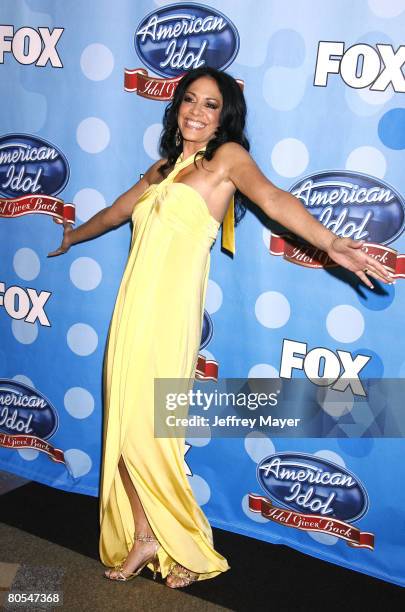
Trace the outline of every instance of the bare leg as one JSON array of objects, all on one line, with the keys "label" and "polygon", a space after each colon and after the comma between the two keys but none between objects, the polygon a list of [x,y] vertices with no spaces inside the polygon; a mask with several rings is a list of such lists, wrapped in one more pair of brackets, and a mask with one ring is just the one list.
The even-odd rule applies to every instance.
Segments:
[{"label": "bare leg", "polygon": [[[136,535],[146,535],[155,537],[147,519],[140,500],[126,467],[121,456],[118,466],[123,485],[130,502],[133,515]],[[156,548],[155,542],[144,542],[135,540],[134,544],[122,566],[122,570],[125,575],[135,571],[147,558],[152,556]],[[108,570],[105,572],[108,577],[115,578],[118,573],[116,570]]]},{"label": "bare leg", "polygon": [[[156,537],[151,528],[144,511],[141,502],[122,458],[120,457],[118,466],[122,482],[130,503],[133,515],[136,534]],[[154,553],[157,544],[151,542],[143,542],[135,540],[134,544],[122,566],[122,571],[125,575],[135,571],[138,566]],[[179,574],[180,576],[175,574],[167,576],[166,584],[172,588],[186,586],[193,574],[191,571],[190,575]],[[108,577],[115,578],[119,572],[111,568],[105,572]],[[185,568],[178,566],[177,570],[180,571]]]},{"label": "bare leg", "polygon": [[135,529],[136,533],[154,536],[154,534],[150,526],[135,488],[133,484],[122,457],[121,457],[118,465],[123,485],[129,499],[134,519]]}]

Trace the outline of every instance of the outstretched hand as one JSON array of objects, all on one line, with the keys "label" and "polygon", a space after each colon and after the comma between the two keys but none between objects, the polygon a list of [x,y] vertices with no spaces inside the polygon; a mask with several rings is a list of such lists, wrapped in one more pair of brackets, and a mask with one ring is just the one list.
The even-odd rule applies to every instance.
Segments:
[{"label": "outstretched hand", "polygon": [[329,257],[338,264],[353,272],[370,288],[374,287],[367,275],[371,276],[385,283],[392,284],[394,281],[393,275],[378,261],[361,249],[365,241],[356,241],[349,238],[344,238],[336,237],[332,242],[327,252]]},{"label": "outstretched hand", "polygon": [[63,222],[64,232],[62,242],[60,247],[54,251],[48,253],[48,257],[56,256],[67,252],[72,244],[70,238],[70,234],[73,229],[71,223],[65,221]]}]

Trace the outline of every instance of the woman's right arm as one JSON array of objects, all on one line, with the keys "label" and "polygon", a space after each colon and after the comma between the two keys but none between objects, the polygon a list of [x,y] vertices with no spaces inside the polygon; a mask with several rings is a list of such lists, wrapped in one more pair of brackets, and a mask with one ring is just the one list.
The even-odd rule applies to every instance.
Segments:
[{"label": "woman's right arm", "polygon": [[118,197],[112,205],[101,210],[88,220],[77,228],[73,229],[70,223],[64,221],[64,233],[61,245],[58,249],[48,254],[49,257],[65,253],[74,244],[94,238],[110,230],[119,226],[130,219],[137,201],[149,186],[153,183],[158,181],[158,167],[162,164],[164,160],[160,160],[152,165],[140,180],[127,191]]}]

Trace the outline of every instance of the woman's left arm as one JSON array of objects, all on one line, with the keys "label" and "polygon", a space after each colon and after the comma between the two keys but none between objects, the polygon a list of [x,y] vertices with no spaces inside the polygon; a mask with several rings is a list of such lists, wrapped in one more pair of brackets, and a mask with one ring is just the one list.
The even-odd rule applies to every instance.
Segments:
[{"label": "woman's left arm", "polygon": [[382,264],[364,252],[361,247],[365,241],[356,241],[349,238],[340,238],[327,229],[309,213],[296,197],[272,184],[260,170],[248,152],[242,147],[235,143],[228,143],[222,147],[226,160],[228,178],[232,181],[236,188],[261,208],[266,215],[316,247],[326,252],[330,258],[340,265],[355,273],[365,284],[372,288],[372,283],[364,272],[366,268],[368,274],[386,283],[392,283],[392,278],[390,274]]}]

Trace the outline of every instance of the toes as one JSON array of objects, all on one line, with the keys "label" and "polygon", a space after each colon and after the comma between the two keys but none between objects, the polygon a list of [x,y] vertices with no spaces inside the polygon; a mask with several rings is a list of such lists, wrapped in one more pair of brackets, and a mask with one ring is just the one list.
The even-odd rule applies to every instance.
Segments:
[{"label": "toes", "polygon": [[185,580],[178,576],[171,576],[166,579],[166,583],[172,588],[179,588],[185,586]]},{"label": "toes", "polygon": [[187,586],[193,582],[198,579],[198,574],[196,574],[179,565],[177,565],[170,571],[166,579],[166,583],[168,587],[175,588],[179,588]]},{"label": "toes", "polygon": [[112,569],[105,571],[104,574],[107,578],[111,579],[115,579],[118,577],[118,573],[116,570]]}]

